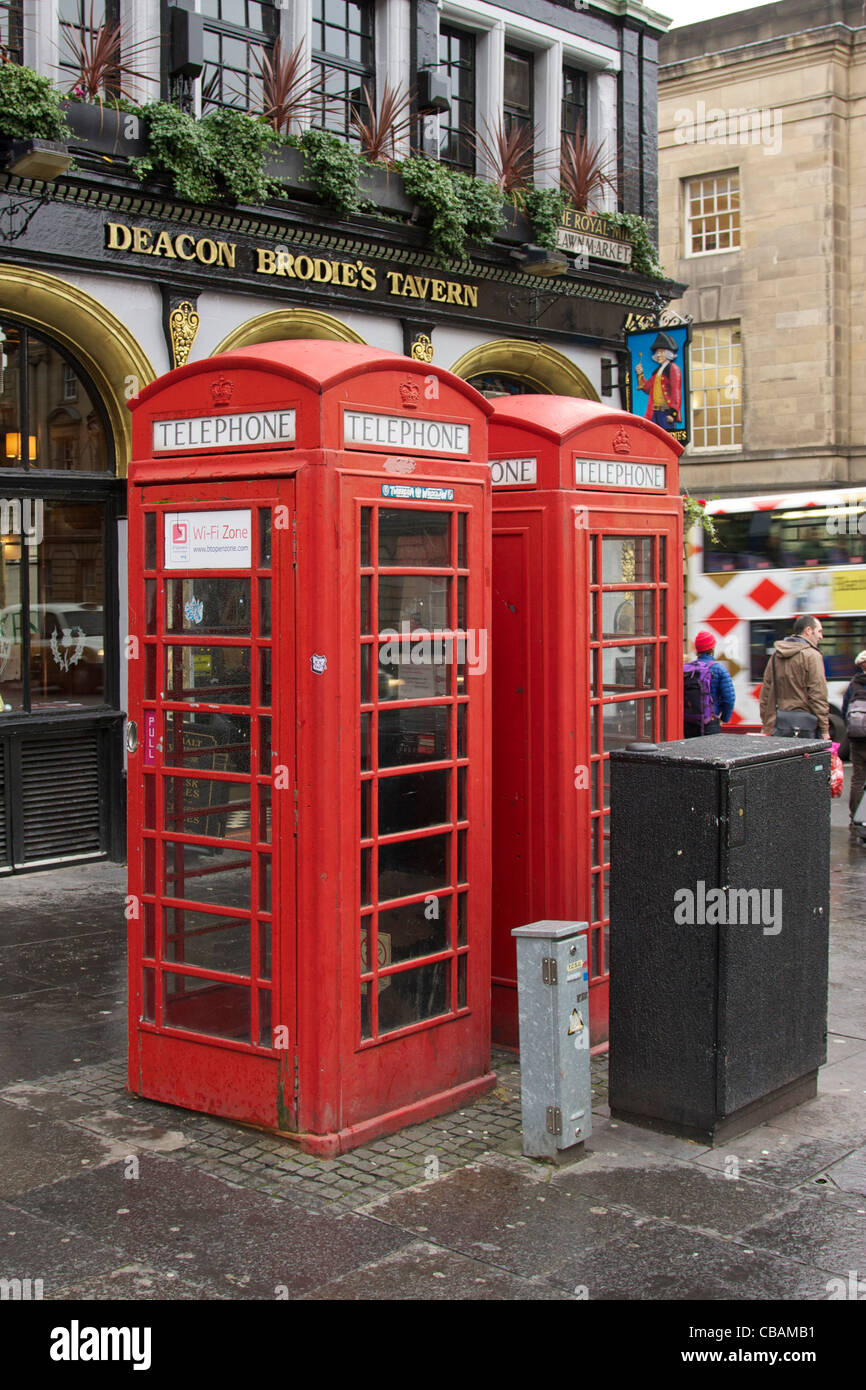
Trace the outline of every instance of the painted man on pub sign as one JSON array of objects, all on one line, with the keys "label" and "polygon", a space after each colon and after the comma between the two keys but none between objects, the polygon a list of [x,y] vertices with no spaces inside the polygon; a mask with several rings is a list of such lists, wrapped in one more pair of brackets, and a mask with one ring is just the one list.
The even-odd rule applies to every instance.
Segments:
[{"label": "painted man on pub sign", "polygon": [[678,344],[670,334],[659,331],[649,349],[657,367],[648,379],[643,374],[642,353],[638,358],[635,372],[637,389],[647,394],[648,400],[645,417],[669,432],[674,432],[680,415],[682,395],[682,374],[675,360],[678,353]]}]

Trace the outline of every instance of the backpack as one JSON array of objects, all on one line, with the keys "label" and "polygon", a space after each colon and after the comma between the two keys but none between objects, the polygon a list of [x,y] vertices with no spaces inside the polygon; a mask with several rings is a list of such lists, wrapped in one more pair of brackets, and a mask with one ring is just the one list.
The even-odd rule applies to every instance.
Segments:
[{"label": "backpack", "polygon": [[862,686],[856,688],[848,707],[845,723],[848,736],[855,738],[866,738],[866,690]]},{"label": "backpack", "polygon": [[701,734],[709,723],[717,718],[711,691],[714,662],[693,661],[685,664],[683,669],[684,685],[684,723],[699,726]]}]

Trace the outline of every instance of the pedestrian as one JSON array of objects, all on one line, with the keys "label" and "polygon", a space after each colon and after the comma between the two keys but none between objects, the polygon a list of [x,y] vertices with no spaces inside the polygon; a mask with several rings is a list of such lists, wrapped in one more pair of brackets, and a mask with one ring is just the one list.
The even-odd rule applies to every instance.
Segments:
[{"label": "pedestrian", "polygon": [[708,630],[700,630],[695,639],[695,660],[684,664],[684,737],[688,738],[720,733],[721,723],[729,721],[735,705],[735,690],[730,674],[722,664],[714,659],[715,638]]},{"label": "pedestrian", "polygon": [[829,709],[826,679],[819,644],[824,637],[821,620],[812,615],[803,615],[795,621],[792,635],[774,643],[774,650],[764,672],[759,702],[763,733],[767,735],[829,738]]},{"label": "pedestrian", "polygon": [[854,840],[860,839],[854,820],[866,783],[866,649],[855,657],[856,673],[843,695],[842,712],[848,735],[852,769],[852,777],[849,800],[849,837]]}]

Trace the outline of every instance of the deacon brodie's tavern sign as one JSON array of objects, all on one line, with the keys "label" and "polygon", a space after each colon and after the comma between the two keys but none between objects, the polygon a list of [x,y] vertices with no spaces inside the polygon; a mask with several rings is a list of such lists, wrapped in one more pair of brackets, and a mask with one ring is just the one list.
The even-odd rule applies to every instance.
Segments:
[{"label": "deacon brodie's tavern sign", "polygon": [[334,286],[370,294],[383,288],[388,295],[471,309],[478,307],[478,285],[431,275],[384,269],[361,259],[339,259],[311,254],[290,252],[283,247],[251,246],[188,231],[173,233],[165,229],[156,231],[149,227],[110,221],[106,224],[106,248],[112,251],[233,270],[243,268],[257,276]]}]

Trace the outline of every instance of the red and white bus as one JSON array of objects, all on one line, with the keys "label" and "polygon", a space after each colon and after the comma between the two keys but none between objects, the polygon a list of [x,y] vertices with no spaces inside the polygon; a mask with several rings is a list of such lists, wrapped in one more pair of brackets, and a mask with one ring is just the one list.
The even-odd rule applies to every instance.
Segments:
[{"label": "red and white bus", "polygon": [[841,707],[844,690],[855,672],[854,657],[866,647],[866,487],[722,499],[706,504],[719,534],[715,544],[695,525],[688,538],[688,642],[704,627],[717,637],[716,655],[730,670],[736,691],[736,705],[728,730],[760,729],[758,697],[765,666],[776,640],[790,633],[794,618],[805,613],[821,617],[824,633],[822,647],[831,711],[831,732],[846,752]]}]

